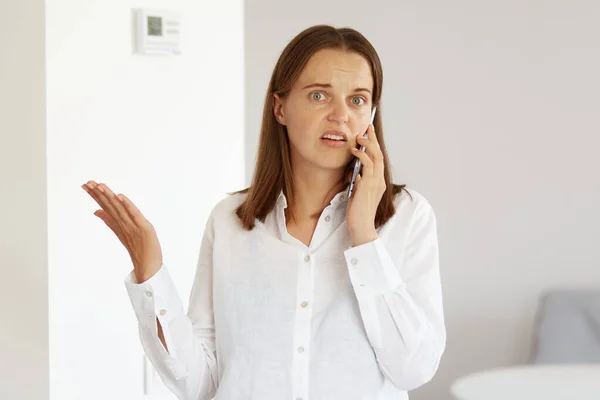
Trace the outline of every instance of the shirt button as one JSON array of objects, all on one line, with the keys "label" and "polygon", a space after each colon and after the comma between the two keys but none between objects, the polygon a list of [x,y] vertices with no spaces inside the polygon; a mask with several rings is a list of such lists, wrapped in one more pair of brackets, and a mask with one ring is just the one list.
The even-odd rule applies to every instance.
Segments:
[{"label": "shirt button", "polygon": [[146,291],[146,295],[149,297],[153,297],[151,296],[153,295],[151,291]]},{"label": "shirt button", "polygon": [[162,309],[162,311],[161,309],[159,313],[162,317],[163,316],[166,314],[166,310]]},{"label": "shirt button", "polygon": [[309,262],[310,260],[310,256],[308,255],[307,254],[304,258],[305,263],[306,262]]},{"label": "shirt button", "polygon": [[328,222],[332,219],[331,218],[328,214],[325,218],[325,221]]},{"label": "shirt button", "polygon": [[301,346],[297,348],[298,353],[302,353],[304,352],[304,348]]},{"label": "shirt button", "polygon": [[356,258],[352,258],[351,260],[351,264],[354,265],[354,266],[358,264],[358,260]]},{"label": "shirt button", "polygon": [[306,308],[308,306],[308,302],[304,301],[301,303],[301,307],[304,308]]}]

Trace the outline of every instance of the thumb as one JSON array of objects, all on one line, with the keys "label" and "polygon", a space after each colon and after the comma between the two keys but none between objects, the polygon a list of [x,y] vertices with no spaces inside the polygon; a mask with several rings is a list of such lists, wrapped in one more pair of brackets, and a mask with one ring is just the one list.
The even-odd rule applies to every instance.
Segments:
[{"label": "thumb", "polygon": [[101,219],[108,227],[108,228],[112,230],[121,242],[122,244],[126,244],[125,238],[121,230],[115,220],[110,216],[103,210],[99,209],[94,212],[94,215]]},{"label": "thumb", "polygon": [[106,222],[106,218],[107,216],[105,212],[101,209],[94,211],[94,215],[98,217],[104,221]]},{"label": "thumb", "polygon": [[107,215],[105,211],[101,209],[94,211],[94,215],[101,219],[111,230],[115,231],[116,225],[113,220],[109,215]]}]

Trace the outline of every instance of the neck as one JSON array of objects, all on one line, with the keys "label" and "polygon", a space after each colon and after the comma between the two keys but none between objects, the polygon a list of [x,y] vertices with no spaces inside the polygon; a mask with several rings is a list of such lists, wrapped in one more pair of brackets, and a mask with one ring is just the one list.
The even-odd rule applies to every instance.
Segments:
[{"label": "neck", "polygon": [[323,210],[340,191],[344,189],[345,185],[343,178],[344,171],[319,169],[307,167],[293,169],[293,183],[294,199],[293,204],[288,205],[288,212],[291,219],[295,221],[302,221],[318,219]]}]

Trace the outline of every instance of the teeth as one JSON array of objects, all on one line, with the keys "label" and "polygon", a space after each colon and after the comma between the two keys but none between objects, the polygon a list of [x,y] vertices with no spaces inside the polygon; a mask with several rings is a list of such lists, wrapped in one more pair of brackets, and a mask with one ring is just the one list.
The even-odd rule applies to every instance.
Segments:
[{"label": "teeth", "polygon": [[328,135],[324,135],[323,138],[327,139],[343,141],[344,140],[342,136],[335,135],[331,134],[326,134]]}]

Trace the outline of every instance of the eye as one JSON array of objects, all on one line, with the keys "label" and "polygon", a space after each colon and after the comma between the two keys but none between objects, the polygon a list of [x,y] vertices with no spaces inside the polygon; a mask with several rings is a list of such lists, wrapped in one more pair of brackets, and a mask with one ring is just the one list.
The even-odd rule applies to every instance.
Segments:
[{"label": "eye", "polygon": [[352,98],[352,104],[358,106],[363,104],[363,103],[367,101],[364,98],[360,97],[356,97]]},{"label": "eye", "polygon": [[316,101],[322,101],[325,97],[325,95],[321,92],[314,92],[311,94],[311,98]]}]

